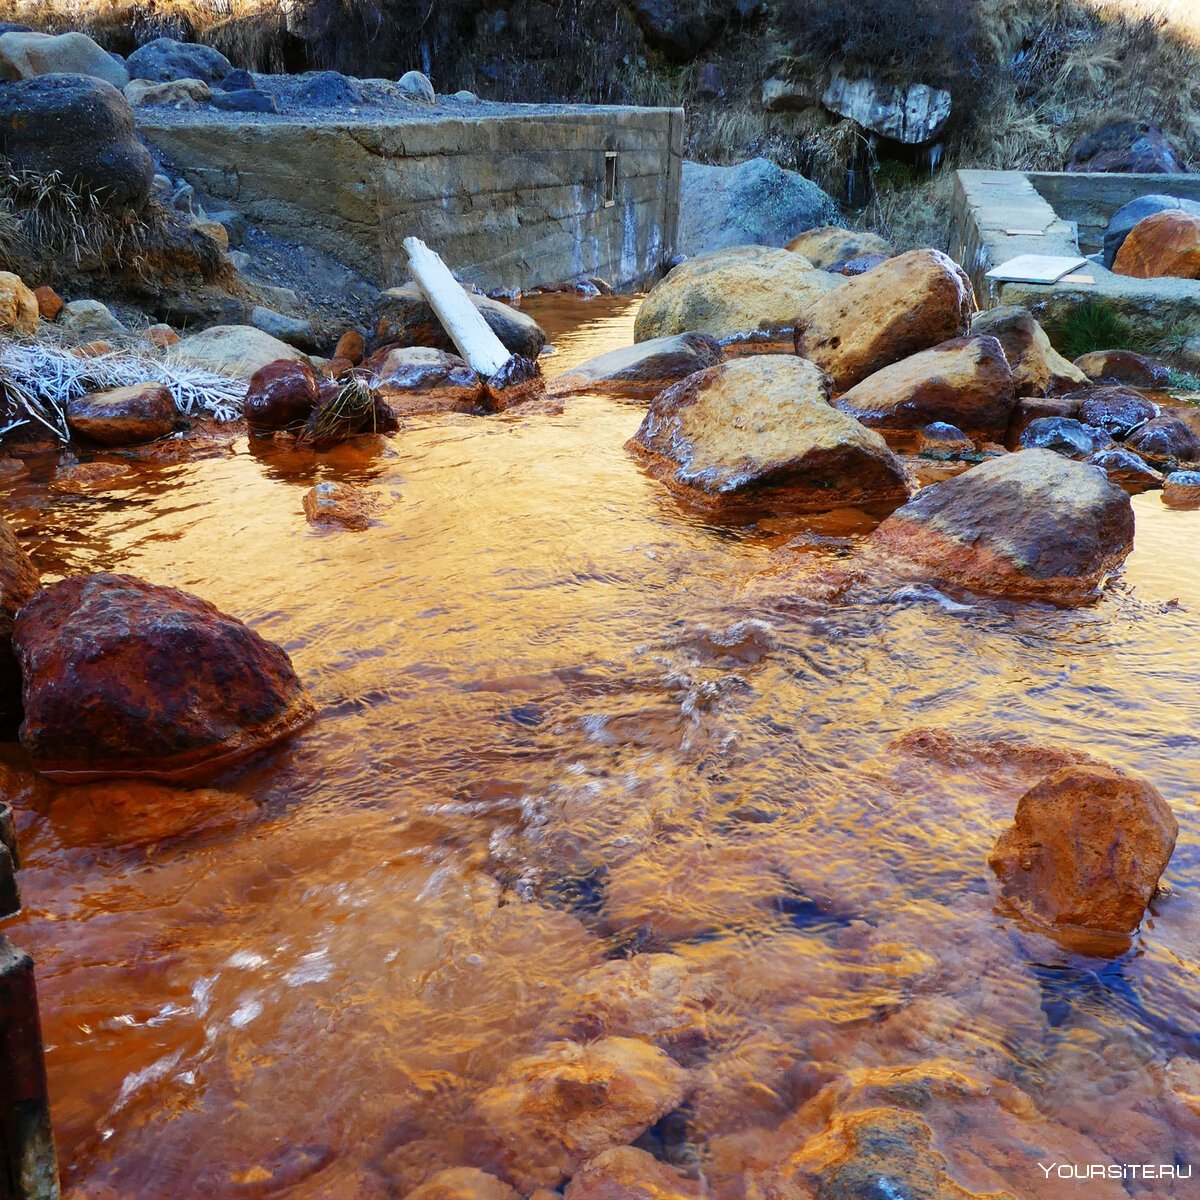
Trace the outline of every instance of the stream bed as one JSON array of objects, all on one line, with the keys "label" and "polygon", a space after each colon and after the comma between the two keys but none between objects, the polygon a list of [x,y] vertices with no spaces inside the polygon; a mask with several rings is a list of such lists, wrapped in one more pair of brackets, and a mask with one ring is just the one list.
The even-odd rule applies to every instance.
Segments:
[{"label": "stream bed", "polygon": [[[845,556],[873,524],[862,513],[722,526],[685,510],[623,450],[644,409],[606,397],[577,396],[556,414],[410,419],[398,435],[319,454],[238,439],[228,454],[171,463],[137,462],[107,487],[76,494],[54,489],[54,466],[35,460],[0,473],[4,508],[45,577],[118,570],[197,593],[286,648],[321,710],[315,724],[241,771],[198,789],[119,781],[65,788],[34,779],[14,746],[0,764],[19,816],[26,912],[5,931],[37,961],[63,1188],[97,1200],[244,1196],[401,1197],[442,1166],[492,1166],[472,1105],[517,1059],[554,1041],[616,1033],[657,1039],[692,1075],[688,1103],[638,1142],[723,1198],[751,1197],[746,1165],[788,1117],[824,1087],[876,1069],[913,1067],[969,1083],[914,1088],[914,1099],[962,1187],[1025,1196],[1200,1196],[1200,1182],[1130,1178],[1070,1184],[1044,1177],[1038,1162],[1195,1163],[1200,1157],[1200,512],[1169,510],[1155,491],[1135,497],[1136,548],[1099,603],[1073,611],[952,598],[926,586],[863,588],[836,605],[793,596],[787,574]],[[1174,809],[1181,831],[1162,897],[1127,952],[1106,959],[1069,953],[1001,912],[986,855],[1037,772],[1038,745],[1083,751],[1149,778]],[[530,298],[556,347],[548,375],[631,341],[636,298]],[[390,502],[365,532],[317,530],[302,515],[302,493],[327,478],[375,489]],[[647,954],[685,982],[665,991],[621,971]]]}]

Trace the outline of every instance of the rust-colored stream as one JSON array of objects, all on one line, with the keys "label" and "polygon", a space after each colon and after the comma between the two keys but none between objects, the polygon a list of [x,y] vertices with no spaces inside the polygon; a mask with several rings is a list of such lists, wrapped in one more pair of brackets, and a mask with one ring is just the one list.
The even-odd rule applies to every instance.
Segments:
[{"label": "rust-colored stream", "polygon": [[[37,461],[0,475],[3,502],[46,576],[115,569],[196,592],[286,646],[322,710],[316,724],[242,773],[193,791],[115,783],[67,788],[34,783],[15,749],[7,751],[25,855],[26,913],[7,931],[37,957],[63,1181],[95,1197],[402,1196],[439,1166],[481,1162],[470,1104],[516,1057],[561,1036],[588,1037],[606,997],[602,963],[638,953],[671,952],[690,965],[704,999],[675,1048],[698,1082],[671,1151],[724,1195],[739,1196],[727,1149],[856,1067],[945,1060],[1017,1086],[1030,1100],[1023,1155],[997,1127],[928,1116],[962,1183],[1029,1196],[1187,1196],[1196,1182],[1046,1183],[1035,1163],[1087,1143],[1119,1163],[1200,1160],[1200,854],[1200,513],[1165,510],[1157,492],[1136,497],[1137,546],[1120,578],[1097,605],[1074,612],[953,601],[926,587],[868,589],[835,608],[791,601],[785,581],[751,582],[797,536],[799,560],[840,556],[870,524],[807,520],[738,528],[705,524],[643,475],[622,447],[641,419],[639,407],[585,395],[557,415],[413,420],[393,439],[327,456],[235,443],[230,454],[167,465],[138,464],[111,485],[73,496],[50,488],[55,465]],[[1113,962],[1073,957],[999,913],[985,856],[1030,777],[1020,761],[893,746],[915,728],[1075,747],[1148,776],[1168,799],[1182,826],[1165,899],[1126,954]],[[558,344],[550,372],[630,341],[635,301],[555,297],[528,302]],[[333,477],[396,494],[373,528],[361,533],[315,531],[300,511],[303,491]]]}]

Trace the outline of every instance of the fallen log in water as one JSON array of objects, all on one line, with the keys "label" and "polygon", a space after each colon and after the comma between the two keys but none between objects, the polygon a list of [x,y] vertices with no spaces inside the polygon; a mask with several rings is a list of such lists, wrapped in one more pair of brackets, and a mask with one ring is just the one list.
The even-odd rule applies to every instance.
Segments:
[{"label": "fallen log in water", "polygon": [[511,354],[488,325],[462,286],[454,277],[440,257],[416,237],[408,237],[403,241],[413,278],[428,301],[462,357],[483,379],[486,398],[494,410],[501,411],[544,392],[544,387],[539,366],[536,361]]}]

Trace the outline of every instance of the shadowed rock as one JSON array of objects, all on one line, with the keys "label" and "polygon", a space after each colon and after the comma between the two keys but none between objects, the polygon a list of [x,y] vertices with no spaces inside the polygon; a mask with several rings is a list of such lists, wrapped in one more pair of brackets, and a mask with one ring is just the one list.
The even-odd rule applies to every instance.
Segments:
[{"label": "shadowed rock", "polygon": [[1166,801],[1149,782],[1106,767],[1079,765],[1061,768],[1025,793],[1018,803],[1013,825],[1000,836],[988,861],[999,878],[1004,899],[1031,919],[1052,926],[1071,926],[1124,935],[1136,929],[1173,852],[1179,827]]},{"label": "shadowed rock", "polygon": [[819,269],[830,270],[840,263],[870,255],[889,257],[893,254],[893,248],[883,238],[872,232],[848,229],[840,226],[828,225],[801,233],[787,243],[787,249],[801,254]]},{"label": "shadowed rock", "polygon": [[39,573],[21,546],[8,522],[0,518],[0,721],[9,722],[21,712],[21,677],[12,642],[16,614],[36,593],[40,585]]},{"label": "shadowed rock", "polygon": [[1027,449],[1045,449],[1069,457],[1083,458],[1113,445],[1113,438],[1103,430],[1074,419],[1057,417],[1046,417],[1032,420],[1021,434],[1020,445]]},{"label": "shadowed rock", "polygon": [[880,435],[828,403],[828,379],[810,362],[785,355],[762,355],[734,360],[694,374],[656,396],[639,430],[627,445],[644,458],[651,472],[693,503],[716,510],[819,511],[866,504],[903,502],[910,493],[906,471]]},{"label": "shadowed rock", "polygon": [[971,321],[971,335],[990,335],[998,340],[1010,365],[1017,394],[1023,396],[1043,396],[1053,392],[1069,390],[1087,382],[1087,377],[1080,368],[1069,362],[1055,351],[1042,327],[1029,310],[1021,306],[1002,306],[977,313]]},{"label": "shadowed rock", "polygon": [[892,258],[865,275],[848,278],[836,288],[799,310],[796,317],[795,346],[797,353],[813,361],[832,377],[835,392],[844,392],[883,367],[968,333],[974,308],[973,291],[968,277],[949,257],[936,250],[917,250]]},{"label": "shadowed rock", "polygon": [[916,570],[931,579],[979,593],[1072,606],[1094,599],[1103,577],[1122,563],[1132,547],[1135,520],[1128,495],[1095,467],[1071,461],[1047,450],[1027,450],[981,464],[952,479],[929,486],[880,525],[868,540],[871,547],[897,564]]},{"label": "shadowed rock", "polygon": [[1161,387],[1166,384],[1169,373],[1165,367],[1144,356],[1128,350],[1102,350],[1089,353],[1077,358],[1074,363],[1091,381],[1101,384],[1150,389]]},{"label": "shadowed rock", "polygon": [[1100,428],[1115,438],[1125,438],[1135,429],[1160,415],[1159,407],[1140,393],[1127,387],[1109,386],[1105,387],[1093,387],[1072,393],[1070,397],[1080,400],[1079,420],[1085,424]]},{"label": "shadowed rock", "polygon": [[77,782],[109,776],[147,777],[180,783],[210,775],[293,733],[314,715],[314,706],[284,651],[198,597],[127,576],[103,573],[68,578],[38,593],[19,613],[13,639],[23,676],[25,717],[20,740],[39,771],[58,781]]},{"label": "shadowed rock", "polygon": [[1163,475],[1152,467],[1138,455],[1122,445],[1094,452],[1086,460],[1089,464],[1097,466],[1104,470],[1110,479],[1132,494],[1154,489],[1163,486]]},{"label": "shadowed rock", "polygon": [[1200,461],[1200,435],[1188,424],[1177,417],[1166,415],[1151,420],[1134,430],[1125,441],[1128,446],[1152,462],[1165,463]]}]

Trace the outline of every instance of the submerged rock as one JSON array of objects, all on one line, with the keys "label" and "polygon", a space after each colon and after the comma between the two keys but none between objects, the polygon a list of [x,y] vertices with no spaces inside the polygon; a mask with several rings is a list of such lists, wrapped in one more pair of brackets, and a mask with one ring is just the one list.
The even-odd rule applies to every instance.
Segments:
[{"label": "submerged rock", "polygon": [[760,246],[740,246],[689,259],[669,272],[644,298],[635,319],[635,342],[689,332],[706,334],[723,341],[753,335],[770,335],[792,330],[799,310],[837,285],[834,277],[814,269],[805,257],[785,250]]},{"label": "submerged rock", "polygon": [[829,382],[819,369],[805,360],[783,355],[757,355],[724,363],[694,374],[657,395],[629,446],[643,457],[652,473],[696,504],[719,510],[817,511],[875,503],[899,503],[909,497],[909,483],[904,467],[879,434],[827,403]]},{"label": "submerged rock", "polygon": [[[372,352],[388,345],[429,347],[456,353],[456,347],[417,285],[411,283],[401,287],[386,289],[381,295],[370,322],[373,333],[366,348]],[[546,343],[546,334],[532,318],[507,304],[479,294],[468,293],[471,300],[493,332],[509,352],[535,361]]]},{"label": "submerged rock", "polygon": [[130,386],[85,394],[69,402],[66,408],[67,423],[72,433],[107,446],[128,446],[152,441],[172,433],[181,423],[179,412],[169,389],[163,385],[150,383]]},{"label": "submerged rock", "polygon": [[0,517],[0,721],[8,722],[20,714],[22,684],[20,671],[14,652],[12,638],[17,613],[36,593],[40,585],[39,573],[18,541],[9,523]]},{"label": "submerged rock", "polygon": [[1096,386],[1073,393],[1071,397],[1080,400],[1079,418],[1084,424],[1100,428],[1115,438],[1123,439],[1140,426],[1160,415],[1160,407],[1138,392],[1121,386]]},{"label": "submerged rock", "polygon": [[1104,385],[1113,385],[1143,389],[1159,388],[1166,384],[1169,373],[1165,367],[1142,355],[1129,350],[1107,350],[1090,352],[1076,359],[1074,364],[1090,381]]},{"label": "submerged rock", "polygon": [[968,333],[974,308],[973,289],[965,273],[949,257],[936,250],[918,250],[894,257],[867,274],[850,278],[800,311],[796,319],[795,346],[797,353],[813,361],[831,376],[836,392],[844,392],[883,367]]},{"label": "submerged rock", "polygon": [[505,1167],[504,1174],[525,1194],[537,1187],[554,1188],[573,1175],[582,1163],[607,1150],[627,1144],[681,1103],[686,1093],[688,1074],[660,1049],[632,1038],[611,1037],[585,1044],[556,1042],[541,1053],[515,1061],[502,1079],[476,1099],[476,1109],[499,1148]]},{"label": "submerged rock", "polygon": [[1083,458],[1113,445],[1113,438],[1103,430],[1074,419],[1059,417],[1045,417],[1031,420],[1020,436],[1020,445],[1027,449],[1046,449],[1065,456]]},{"label": "submerged rock", "polygon": [[336,526],[355,531],[362,531],[369,527],[381,506],[379,497],[351,484],[338,481],[323,481],[306,492],[302,502],[306,517],[312,525]]},{"label": "submerged rock", "polygon": [[310,417],[320,398],[320,381],[310,362],[284,359],[271,362],[256,371],[250,380],[244,404],[244,414],[249,427],[255,431],[266,432],[301,428]]},{"label": "submerged rock", "polygon": [[314,715],[314,706],[283,650],[197,596],[128,576],[103,573],[68,578],[38,593],[18,614],[13,640],[23,676],[25,717],[20,737],[36,768],[53,779],[73,783],[110,776],[146,777],[177,783],[213,774],[291,734]]},{"label": "submerged rock", "polygon": [[1104,576],[1123,562],[1133,545],[1134,516],[1128,495],[1095,467],[1074,462],[1047,450],[1027,450],[985,462],[952,479],[924,488],[915,499],[881,523],[869,540],[869,545],[892,561],[919,570],[933,580],[985,594],[1044,601],[1070,607],[1093,599]]},{"label": "submerged rock", "polygon": [[371,358],[364,366],[370,373],[370,384],[399,417],[444,412],[478,412],[484,404],[483,382],[477,372],[458,356],[425,347],[385,349]]},{"label": "submerged rock", "polygon": [[1019,801],[1013,825],[1000,836],[989,859],[1007,901],[1031,919],[1052,926],[1072,926],[1108,933],[1127,934],[1136,929],[1172,855],[1179,827],[1166,801],[1148,781],[1100,766],[1076,765],[1055,772],[1026,792]]},{"label": "submerged rock", "polygon": [[1008,425],[1016,397],[1008,361],[996,337],[970,337],[951,340],[880,369],[844,393],[836,404],[868,426],[886,429],[916,429],[933,422],[947,422],[981,437],[1002,437]]},{"label": "submerged rock", "polygon": [[1023,396],[1042,396],[1087,384],[1088,378],[1080,368],[1063,358],[1052,346],[1043,328],[1028,309],[1021,306],[1002,306],[977,313],[971,321],[971,335],[990,335],[998,340],[1010,365],[1017,394]]},{"label": "submerged rock", "polygon": [[605,1151],[586,1162],[574,1175],[564,1192],[565,1200],[688,1200],[705,1194],[702,1185],[686,1178],[678,1171],[643,1150],[629,1145]]},{"label": "submerged rock", "polygon": [[727,167],[684,161],[682,175],[678,248],[681,253],[691,256],[742,245],[781,247],[800,230],[822,225],[837,217],[837,203],[818,186],[797,172],[788,171],[762,157]]},{"label": "submerged rock", "polygon": [[630,347],[623,347],[584,362],[556,380],[554,386],[557,391],[589,391],[638,399],[648,399],[669,385],[695,372],[720,363],[724,358],[724,351],[716,339],[704,334],[684,333],[637,343]]},{"label": "submerged rock", "polygon": [[474,1167],[456,1167],[439,1171],[406,1195],[406,1200],[520,1200],[519,1194],[510,1186],[494,1176]]},{"label": "submerged rock", "polygon": [[1174,471],[1166,477],[1163,490],[1163,501],[1170,506],[1180,508],[1200,508],[1200,471]]},{"label": "submerged rock", "polygon": [[1193,279],[1200,277],[1200,217],[1179,209],[1171,209],[1157,213],[1142,220],[1128,234],[1114,260],[1112,269],[1115,274],[1144,279],[1166,277]]},{"label": "submerged rock", "polygon": [[800,233],[787,243],[787,249],[802,255],[819,269],[830,270],[840,263],[865,256],[878,254],[889,258],[894,253],[890,244],[877,234],[867,231],[849,229],[836,225],[827,225]]}]

